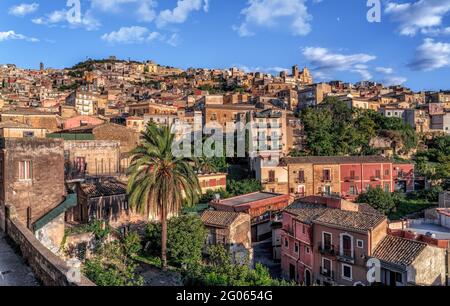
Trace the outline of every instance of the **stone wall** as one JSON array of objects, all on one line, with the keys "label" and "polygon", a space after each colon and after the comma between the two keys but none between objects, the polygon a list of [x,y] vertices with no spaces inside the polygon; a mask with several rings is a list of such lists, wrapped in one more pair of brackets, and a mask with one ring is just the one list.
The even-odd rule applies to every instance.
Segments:
[{"label": "stone wall", "polygon": [[[31,231],[30,231],[14,217],[6,219],[7,225],[7,234],[20,249],[23,258],[31,268],[36,278],[46,286],[96,286],[91,281],[82,275],[81,274],[77,280],[77,276],[71,273],[71,268],[61,259],[49,250],[38,241]],[[71,279],[76,281],[71,281]]]},{"label": "stone wall", "polygon": [[[31,139],[4,139],[0,147],[0,157],[3,161],[4,166],[2,179],[3,181],[3,191],[0,196],[0,210],[4,209],[5,205],[12,205],[15,207],[19,220],[24,224],[30,223],[31,225],[57,206],[63,201],[66,194],[64,182],[64,152],[62,140],[50,139]],[[31,178],[28,180],[21,180],[19,173],[19,164],[24,161],[31,161]]]}]

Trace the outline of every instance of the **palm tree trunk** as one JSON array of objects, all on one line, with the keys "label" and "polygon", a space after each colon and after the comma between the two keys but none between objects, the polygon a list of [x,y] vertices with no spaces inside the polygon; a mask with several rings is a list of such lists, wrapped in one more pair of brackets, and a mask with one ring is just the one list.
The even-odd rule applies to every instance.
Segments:
[{"label": "palm tree trunk", "polygon": [[161,223],[162,227],[162,232],[161,251],[161,263],[163,271],[166,271],[168,266],[167,263],[167,216],[166,209],[163,204],[162,213]]}]

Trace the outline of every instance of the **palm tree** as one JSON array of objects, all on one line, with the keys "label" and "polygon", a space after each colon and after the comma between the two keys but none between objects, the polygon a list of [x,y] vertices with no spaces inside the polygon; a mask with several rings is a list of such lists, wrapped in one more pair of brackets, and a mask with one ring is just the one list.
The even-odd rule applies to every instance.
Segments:
[{"label": "palm tree", "polygon": [[[159,128],[154,124],[149,124],[146,130],[143,134],[143,141],[137,148],[132,151],[132,160],[128,172],[130,176],[128,184],[128,190],[130,207],[143,214],[147,213],[150,221],[155,215],[160,218],[162,229],[161,252],[162,269],[167,269],[167,218],[171,215],[178,214],[183,204],[194,205],[198,200],[200,189],[198,179],[191,165],[192,159],[181,157],[175,157],[172,153],[172,144],[174,140],[174,136],[168,127]],[[184,199],[182,192],[184,191]]]},{"label": "palm tree", "polygon": [[198,171],[204,174],[208,174],[216,172],[217,170],[216,166],[213,159],[205,157],[201,157],[196,159],[195,160],[195,166]]}]

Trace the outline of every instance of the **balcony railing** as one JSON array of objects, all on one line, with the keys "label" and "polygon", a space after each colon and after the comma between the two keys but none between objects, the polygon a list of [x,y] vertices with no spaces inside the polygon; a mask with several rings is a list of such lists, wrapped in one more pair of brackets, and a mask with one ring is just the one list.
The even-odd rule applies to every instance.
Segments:
[{"label": "balcony railing", "polygon": [[321,180],[323,182],[331,182],[331,180],[332,182],[331,177],[322,177]]},{"label": "balcony railing", "polygon": [[266,184],[273,183],[278,183],[279,179],[278,181],[278,178],[270,178],[268,179],[264,179],[262,182]]},{"label": "balcony railing", "polygon": [[296,178],[295,181],[296,184],[302,184],[306,183],[306,179],[304,178]]},{"label": "balcony railing", "polygon": [[356,176],[349,176],[351,177],[346,177],[343,179],[347,182],[351,182],[358,181],[360,180],[360,177]]},{"label": "balcony railing", "polygon": [[354,252],[350,249],[344,249],[343,252],[338,254],[337,256],[337,260],[339,260],[339,261],[351,264],[353,264],[355,263],[355,259],[353,255]]},{"label": "balcony railing", "polygon": [[320,270],[320,274],[323,276],[333,280],[334,278],[334,271],[329,270],[324,268],[325,267],[321,267]]},{"label": "balcony railing", "polygon": [[336,253],[334,245],[324,245],[323,247],[321,243],[318,250],[323,255],[328,255],[335,256],[337,252]]},{"label": "balcony railing", "polygon": [[303,193],[296,192],[295,194],[295,198],[298,199],[304,198],[306,197],[306,193],[303,192]]}]

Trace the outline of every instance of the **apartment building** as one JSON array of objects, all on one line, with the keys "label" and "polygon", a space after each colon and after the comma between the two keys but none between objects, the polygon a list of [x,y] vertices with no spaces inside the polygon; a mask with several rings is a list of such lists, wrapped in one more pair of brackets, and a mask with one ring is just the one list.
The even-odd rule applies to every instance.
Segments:
[{"label": "apartment building", "polygon": [[303,108],[307,107],[316,106],[323,102],[327,94],[331,93],[331,86],[326,83],[320,83],[318,84],[310,85],[298,91],[298,104],[299,108]]},{"label": "apartment building", "polygon": [[[388,286],[426,285],[444,285],[446,274],[446,250],[430,244],[397,236],[388,235],[388,222],[386,217],[378,213],[366,204],[354,204],[341,199],[320,197],[308,197],[294,203],[283,212],[283,223],[281,233],[281,263],[283,277],[307,285],[316,284],[326,286],[367,286],[375,283]],[[374,279],[368,279],[368,262],[374,258],[380,265]]]},{"label": "apartment building", "polygon": [[283,225],[281,233],[281,263],[283,277],[307,285],[317,284],[322,285],[348,285],[367,284],[366,275],[367,271],[365,258],[370,255],[387,233],[387,218],[376,212],[366,205],[355,204],[341,199],[326,197],[317,197],[313,196],[297,201],[286,209],[283,213]]},{"label": "apartment building", "polygon": [[100,95],[97,91],[90,87],[85,86],[76,91],[75,102],[75,107],[79,115],[83,115],[87,116],[98,115],[98,106],[99,108],[98,102]]},{"label": "apartment building", "polygon": [[371,188],[379,187],[388,192],[392,192],[396,190],[407,192],[414,190],[414,165],[405,163],[393,163],[390,159],[379,156],[365,156],[337,157],[313,157],[283,158],[279,164],[260,163],[260,167],[256,177],[261,180],[265,190],[290,194],[291,200],[313,195],[337,195],[349,200],[354,200],[361,193]]}]

